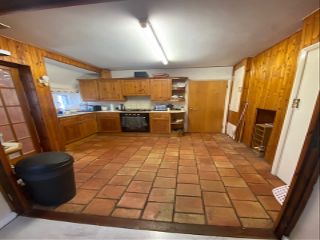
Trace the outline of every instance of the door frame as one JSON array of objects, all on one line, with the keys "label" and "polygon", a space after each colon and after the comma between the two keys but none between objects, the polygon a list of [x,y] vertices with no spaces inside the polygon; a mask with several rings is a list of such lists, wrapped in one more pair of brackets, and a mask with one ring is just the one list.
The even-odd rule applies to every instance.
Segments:
[{"label": "door frame", "polygon": [[320,48],[320,42],[317,43],[309,46],[305,48],[300,51],[298,60],[297,65],[296,75],[294,80],[294,84],[292,88],[285,117],[281,132],[282,132],[278,143],[277,149],[272,166],[272,170],[271,173],[276,175],[278,172],[280,165],[281,159],[283,152],[286,140],[289,130],[294,111],[294,108],[291,108],[290,105],[292,103],[293,99],[297,97],[301,84],[301,83],[303,76],[307,58],[309,52],[318,48]]},{"label": "door frame", "polygon": [[320,94],[318,93],[316,104],[313,112],[312,117],[302,149],[296,169],[286,198],[276,222],[274,230],[275,235],[280,239],[283,235],[288,237],[295,226],[303,211],[310,197],[314,187],[319,177],[320,164],[319,153],[320,129]]}]

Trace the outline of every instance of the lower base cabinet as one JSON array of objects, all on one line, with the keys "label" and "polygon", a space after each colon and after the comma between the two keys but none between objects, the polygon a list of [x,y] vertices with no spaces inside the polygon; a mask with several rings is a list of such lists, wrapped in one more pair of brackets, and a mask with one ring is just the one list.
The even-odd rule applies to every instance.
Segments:
[{"label": "lower base cabinet", "polygon": [[64,143],[67,144],[77,141],[81,139],[89,136],[96,133],[97,131],[97,126],[96,115],[94,114],[85,114],[85,115],[66,117],[68,118],[63,118],[59,119],[61,133]]},{"label": "lower base cabinet", "polygon": [[170,128],[170,114],[168,113],[150,113],[149,120],[150,118],[150,132],[153,133],[165,134],[169,134],[171,129]]},{"label": "lower base cabinet", "polygon": [[97,118],[98,132],[121,132],[120,115],[119,113],[97,113]]},{"label": "lower base cabinet", "polygon": [[[67,117],[59,119],[60,124],[60,128],[62,137],[65,144],[69,144],[82,139],[98,132],[107,132],[114,133],[121,132],[120,114],[116,112],[97,112],[95,113],[91,113],[80,115]],[[150,132],[157,134],[171,134],[171,114],[163,112],[151,112],[149,116],[150,126]]]}]

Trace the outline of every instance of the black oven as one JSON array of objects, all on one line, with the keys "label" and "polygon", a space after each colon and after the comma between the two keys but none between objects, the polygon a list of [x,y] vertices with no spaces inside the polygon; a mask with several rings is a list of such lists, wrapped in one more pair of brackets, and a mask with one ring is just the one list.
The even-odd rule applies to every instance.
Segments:
[{"label": "black oven", "polygon": [[120,113],[121,125],[122,131],[125,132],[149,132],[149,113]]}]

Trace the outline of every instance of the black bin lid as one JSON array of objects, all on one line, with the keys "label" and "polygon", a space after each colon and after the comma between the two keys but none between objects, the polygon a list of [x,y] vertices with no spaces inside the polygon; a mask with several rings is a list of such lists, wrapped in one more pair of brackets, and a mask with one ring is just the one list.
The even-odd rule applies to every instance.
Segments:
[{"label": "black bin lid", "polygon": [[70,155],[66,153],[62,152],[43,152],[30,157],[25,158],[17,163],[15,167],[15,170],[18,175],[23,174],[36,174],[53,171],[66,165],[69,165],[73,163],[73,157]]}]

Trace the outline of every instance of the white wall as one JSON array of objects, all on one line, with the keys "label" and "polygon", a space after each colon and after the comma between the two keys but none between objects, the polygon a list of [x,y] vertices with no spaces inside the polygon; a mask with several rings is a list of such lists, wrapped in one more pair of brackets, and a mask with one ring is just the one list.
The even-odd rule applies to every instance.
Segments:
[{"label": "white wall", "polygon": [[12,212],[12,211],[8,205],[1,192],[0,193],[0,230],[3,227],[7,224],[17,216],[16,213]]},{"label": "white wall", "polygon": [[45,61],[46,65],[47,73],[50,79],[50,86],[52,90],[58,89],[60,90],[77,91],[79,90],[78,83],[77,79],[86,78],[97,78],[99,75],[93,72],[82,69],[55,61],[54,60],[46,59]]},{"label": "white wall", "polygon": [[320,210],[319,205],[320,205],[319,196],[319,178],[310,197],[310,198],[304,210],[295,227],[291,233],[289,237],[290,240],[297,240],[308,239],[313,240],[320,239],[319,228],[320,223],[319,218],[319,214]]},{"label": "white wall", "polygon": [[207,68],[190,68],[168,69],[158,69],[136,70],[119,70],[111,71],[111,74],[113,78],[129,77],[133,77],[135,71],[146,71],[151,76],[156,73],[167,73],[172,77],[187,77],[192,80],[230,80],[232,77],[232,73],[233,67],[209,67]]}]

